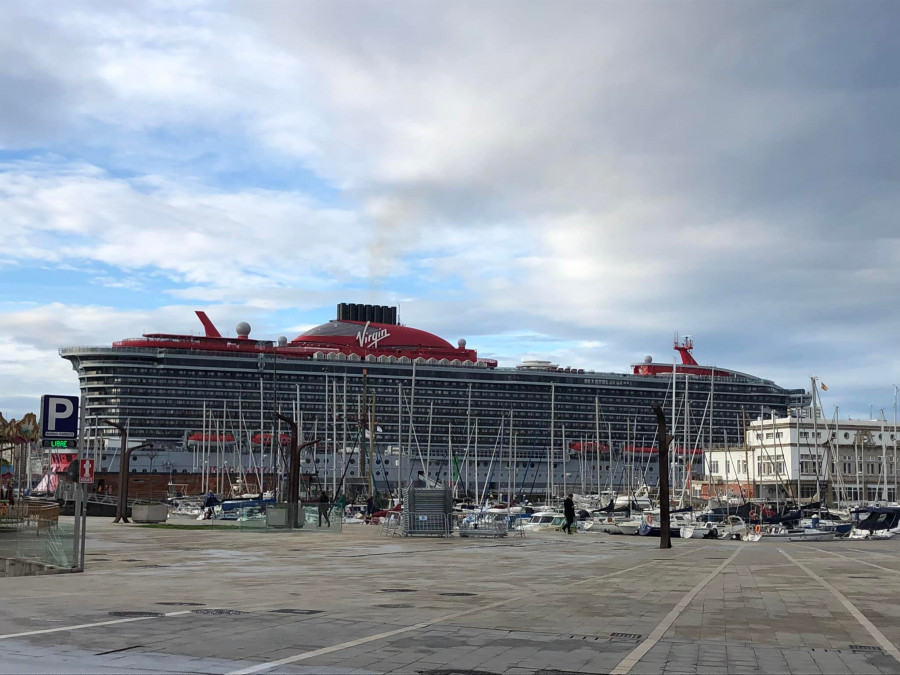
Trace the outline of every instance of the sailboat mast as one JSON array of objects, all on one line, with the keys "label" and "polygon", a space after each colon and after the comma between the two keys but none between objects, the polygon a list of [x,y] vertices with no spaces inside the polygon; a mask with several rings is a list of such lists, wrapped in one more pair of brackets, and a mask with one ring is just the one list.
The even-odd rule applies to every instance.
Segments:
[{"label": "sailboat mast", "polygon": [[888,500],[887,483],[887,448],[884,436],[885,428],[885,417],[883,409],[881,411],[881,425],[880,434],[882,450],[882,467],[883,483],[882,498],[885,502]]},{"label": "sailboat mast", "polygon": [[431,455],[431,441],[432,431],[433,409],[433,400],[429,405],[428,428],[428,434],[426,444],[425,469],[425,479],[427,487],[429,472],[429,466]]},{"label": "sailboat mast", "polygon": [[[408,464],[412,466],[412,451],[413,436],[415,424],[415,395],[416,373],[416,364],[413,360],[412,369],[412,376],[410,388],[410,393],[408,409],[407,440],[407,444]],[[421,462],[421,452],[417,437],[416,440],[417,451]],[[426,487],[427,485],[427,469],[426,471]],[[430,426],[429,428],[429,438],[430,436]]]},{"label": "sailboat mast", "polygon": [[[672,414],[671,412],[673,444],[670,447],[669,462],[665,469],[668,473],[669,479],[669,486],[674,488],[674,481],[675,477],[674,470],[674,463],[675,449],[677,446],[677,388],[677,361],[673,357],[672,388]],[[675,344],[678,345],[678,335],[676,332],[675,337]],[[664,467],[660,466],[658,470],[662,471]],[[664,439],[660,439],[660,443],[664,442]]]},{"label": "sailboat mast", "polygon": [[[710,457],[713,449],[714,417],[714,402],[715,380],[715,368],[713,366],[710,381],[710,405],[709,426],[708,449],[709,454],[706,457]],[[726,444],[725,449],[725,456],[726,458],[730,457],[730,453]],[[703,465],[707,465],[705,461]]]},{"label": "sailboat mast", "polygon": [[375,420],[375,408],[376,396],[373,392],[371,401],[371,405],[369,413],[369,451],[368,474],[369,494],[374,496],[375,492],[374,485],[373,471],[375,444],[376,421]]},{"label": "sailboat mast", "polygon": [[553,462],[555,438],[555,383],[551,383],[551,415],[550,438],[550,446],[547,453],[547,498],[548,504],[551,500],[553,495],[554,480],[553,467]]},{"label": "sailboat mast", "polygon": [[[602,491],[601,484],[601,462],[600,443],[599,408],[599,396],[595,396],[595,445],[597,461],[597,489],[598,499]],[[604,505],[600,504],[602,508]]]},{"label": "sailboat mast", "polygon": [[[689,413],[690,409],[689,388],[689,376],[685,373],[684,406],[684,424],[682,444],[682,453],[686,452],[690,437],[690,426]],[[682,463],[682,489],[685,481],[684,470],[685,465]],[[678,454],[677,451],[673,455],[674,462]],[[682,454],[682,460],[687,455]]]},{"label": "sailboat mast", "polygon": [[398,397],[397,401],[398,405],[398,450],[399,454],[398,463],[398,495],[402,494],[402,461],[403,453],[402,449],[403,443],[402,422],[403,418],[402,411],[402,383],[398,381]]},{"label": "sailboat mast", "polygon": [[[343,379],[342,406],[342,460],[342,476],[347,458],[347,384],[347,376],[345,372]],[[331,498],[336,498],[337,494],[333,494]]]},{"label": "sailboat mast", "polygon": [[510,430],[508,442],[508,448],[507,452],[508,458],[508,475],[507,502],[507,508],[508,514],[512,499],[512,490],[514,483],[514,479],[512,474],[513,470],[513,447],[513,412],[510,408]]},{"label": "sailboat mast", "polygon": [[897,386],[894,384],[894,420],[893,424],[894,428],[892,437],[893,441],[893,461],[892,461],[894,489],[894,502],[898,501],[898,484],[897,477],[898,473],[897,458],[897,411],[898,407],[897,392]]},{"label": "sailboat mast", "polygon": [[332,460],[331,464],[332,478],[331,500],[334,500],[337,487],[337,412],[338,408],[337,403],[337,382],[336,378],[332,378],[332,434],[331,438],[332,442]]},{"label": "sailboat mast", "polygon": [[817,391],[817,379],[814,375],[811,379],[812,397],[813,432],[815,447],[816,471],[815,479],[817,498],[821,503],[822,497],[820,483],[821,457],[819,449],[818,426],[817,422],[818,414]]},{"label": "sailboat mast", "polygon": [[447,485],[452,494],[453,487],[452,472],[452,424],[448,422],[448,464]]},{"label": "sailboat mast", "polygon": [[626,436],[625,447],[623,457],[623,483],[626,479],[628,483],[624,493],[627,495],[629,507],[629,517],[631,514],[633,501],[632,476],[632,467],[635,450],[631,437],[630,418],[626,418]]},{"label": "sailboat mast", "polygon": [[466,497],[468,497],[469,491],[469,460],[471,444],[471,412],[472,390],[472,383],[470,382],[468,386],[468,390],[466,416],[466,447],[464,473],[464,489]]},{"label": "sailboat mast", "polygon": [[368,394],[367,367],[362,370],[362,397],[359,402],[358,418],[361,435],[360,462],[360,478],[367,476],[367,466],[366,451],[364,446],[366,438],[365,430],[369,429],[367,408],[369,404]]},{"label": "sailboat mast", "polygon": [[475,494],[480,507],[479,477],[478,472],[478,420],[476,417],[475,422],[474,457],[474,464]]}]

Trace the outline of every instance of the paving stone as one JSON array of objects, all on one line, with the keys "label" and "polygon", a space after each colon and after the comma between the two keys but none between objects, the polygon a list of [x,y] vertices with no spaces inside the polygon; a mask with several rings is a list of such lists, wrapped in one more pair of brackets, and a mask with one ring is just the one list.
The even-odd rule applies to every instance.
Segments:
[{"label": "paving stone", "polygon": [[[680,542],[665,557],[644,538],[589,535],[573,541],[553,535],[475,545],[458,539],[426,541],[380,537],[376,528],[359,527],[341,534],[214,533],[113,526],[91,519],[88,529],[88,552],[116,549],[109,561],[91,567],[82,575],[5,580],[0,635],[55,626],[30,619],[51,614],[62,626],[106,621],[109,611],[159,609],[154,602],[186,600],[249,612],[236,617],[193,614],[0,640],[6,663],[40,662],[62,672],[79,662],[104,672],[229,672],[248,665],[338,645],[338,651],[283,666],[269,672],[295,673],[364,671],[485,670],[522,675],[540,670],[608,672],[647,637],[679,601],[740,545],[740,554],[696,596],[632,672],[771,672],[900,672],[900,665],[887,654],[852,654],[848,645],[877,643],[832,594],[779,553],[780,548],[826,577],[896,644],[900,644],[900,609],[882,603],[900,592],[900,575],[866,569],[867,580],[858,579],[858,558],[889,566],[900,551],[900,541],[875,542],[862,553],[832,546],[850,560],[786,543]],[[417,629],[352,646],[352,641],[419,623],[427,624]],[[272,613],[272,609],[292,607],[322,610],[322,614],[306,616]],[[498,600],[505,604],[442,621],[450,612],[472,610]],[[417,589],[398,600],[379,590],[393,586]],[[536,560],[558,566],[549,578],[534,573]],[[438,595],[439,589],[464,590],[477,595],[455,599]],[[158,568],[138,569],[124,557],[153,562]],[[641,636],[628,642],[610,638],[609,633],[633,633]],[[394,600],[414,606],[395,609],[374,607]],[[194,562],[216,559],[214,575]]]}]

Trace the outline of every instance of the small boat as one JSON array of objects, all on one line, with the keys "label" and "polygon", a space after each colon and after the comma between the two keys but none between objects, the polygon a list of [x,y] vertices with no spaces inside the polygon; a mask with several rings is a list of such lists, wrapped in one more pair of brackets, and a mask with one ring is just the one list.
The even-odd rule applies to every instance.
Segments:
[{"label": "small boat", "polygon": [[626,535],[637,535],[642,523],[642,519],[639,517],[632,517],[632,518],[620,521],[618,524],[620,532]]},{"label": "small boat", "polygon": [[[646,513],[642,522],[637,533],[643,536],[661,536],[661,527],[659,519],[659,512],[654,513]],[[674,512],[670,514],[670,536],[675,537],[680,537],[682,528],[690,527],[694,522],[690,513],[678,513]]]},{"label": "small boat", "polygon": [[900,531],[900,507],[870,507],[858,510],[858,514],[866,514],[865,518],[856,522],[855,526],[849,535],[849,539],[887,539],[891,538]]},{"label": "small boat", "polygon": [[625,519],[617,518],[611,515],[606,516],[600,516],[595,518],[594,523],[593,530],[610,534],[623,534],[619,524]]},{"label": "small boat", "polygon": [[801,533],[796,533],[789,536],[788,540],[792,542],[827,541],[835,540],[836,533],[833,531],[824,531],[808,528]]},{"label": "small boat", "polygon": [[762,526],[761,536],[765,538],[787,538],[793,535],[798,535],[802,534],[803,530],[798,528],[789,528],[782,524],[767,524]]},{"label": "small boat", "polygon": [[523,525],[521,529],[527,532],[535,532],[551,530],[558,526],[554,525],[555,518],[564,518],[564,515],[554,511],[540,511],[533,514],[530,520]]},{"label": "small boat", "polygon": [[715,513],[698,514],[695,521],[683,523],[679,533],[682,538],[715,539],[742,539],[746,541],[758,541],[762,534],[761,527],[759,531],[755,527],[750,527],[741,517],[733,515],[724,515]]},{"label": "small boat", "polygon": [[838,536],[843,536],[849,534],[853,526],[853,523],[824,518],[820,518],[813,516],[810,518],[805,518],[801,519],[799,524],[802,529],[814,529],[825,532],[833,531]]}]

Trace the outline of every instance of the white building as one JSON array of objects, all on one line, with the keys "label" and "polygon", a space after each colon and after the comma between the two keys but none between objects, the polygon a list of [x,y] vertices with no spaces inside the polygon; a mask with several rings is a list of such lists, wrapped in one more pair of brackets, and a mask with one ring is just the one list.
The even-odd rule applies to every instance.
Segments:
[{"label": "white building", "polygon": [[694,492],[699,496],[739,496],[742,491],[744,495],[765,499],[811,499],[818,493],[830,502],[896,502],[898,477],[897,441],[900,436],[894,423],[884,420],[841,420],[817,418],[785,417],[755,420],[748,425],[746,447],[713,450],[705,454],[702,480],[694,480]]}]

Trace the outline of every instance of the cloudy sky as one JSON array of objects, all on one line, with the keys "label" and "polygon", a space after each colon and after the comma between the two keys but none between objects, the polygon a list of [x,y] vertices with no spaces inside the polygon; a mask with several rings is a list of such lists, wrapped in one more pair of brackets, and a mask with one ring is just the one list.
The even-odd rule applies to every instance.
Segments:
[{"label": "cloudy sky", "polygon": [[843,417],[893,416],[894,384],[900,384],[900,85],[900,2],[388,2],[65,2],[52,7],[26,0],[0,3],[0,284],[0,409],[7,418],[35,409],[42,393],[77,393],[76,376],[56,352],[61,345],[102,344],[147,332],[200,332],[193,310],[203,308],[224,332],[246,319],[258,338],[290,337],[334,316],[337,301],[399,304],[401,321],[468,344],[507,366],[529,357],[620,373],[647,354],[671,363],[673,332],[693,335],[698,361],[758,374],[789,387],[807,386],[813,373],[828,385],[823,404]]}]

